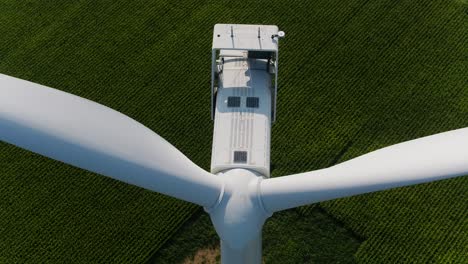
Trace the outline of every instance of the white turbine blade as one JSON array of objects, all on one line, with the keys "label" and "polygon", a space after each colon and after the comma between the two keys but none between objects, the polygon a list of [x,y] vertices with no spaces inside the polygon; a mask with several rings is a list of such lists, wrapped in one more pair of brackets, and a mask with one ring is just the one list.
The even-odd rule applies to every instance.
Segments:
[{"label": "white turbine blade", "polygon": [[0,140],[60,161],[128,183],[204,206],[209,207],[216,203],[222,188],[222,183],[220,179],[197,166],[168,142],[138,122],[112,109],[83,98],[27,81],[0,74]]},{"label": "white turbine blade", "polygon": [[263,180],[261,184],[261,197],[265,207],[271,212],[278,211],[303,205],[327,200],[404,186],[416,184],[464,175],[468,175],[468,128],[464,128],[434,135],[390,146],[325,169],[287,176]]}]

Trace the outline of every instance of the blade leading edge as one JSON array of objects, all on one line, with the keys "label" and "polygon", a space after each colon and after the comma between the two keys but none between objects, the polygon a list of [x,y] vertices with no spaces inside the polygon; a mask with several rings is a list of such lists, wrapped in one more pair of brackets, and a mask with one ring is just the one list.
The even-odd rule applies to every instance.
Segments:
[{"label": "blade leading edge", "polygon": [[38,84],[0,74],[0,140],[57,160],[125,182],[207,207],[214,205],[218,200],[222,187],[222,181],[214,175],[200,168],[169,143],[152,131],[129,117],[109,108],[86,99]]},{"label": "blade leading edge", "polygon": [[267,210],[273,212],[308,204],[328,200],[404,186],[411,185],[459,176],[468,175],[468,128],[464,128],[409,141],[384,148],[325,169],[287,176],[263,180],[261,184],[261,198]]}]

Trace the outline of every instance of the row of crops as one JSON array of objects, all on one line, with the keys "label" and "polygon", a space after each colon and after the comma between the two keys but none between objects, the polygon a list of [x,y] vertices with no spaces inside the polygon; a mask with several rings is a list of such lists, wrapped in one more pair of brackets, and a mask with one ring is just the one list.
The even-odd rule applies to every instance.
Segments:
[{"label": "row of crops", "polygon": [[[209,168],[212,128],[209,105],[210,57],[212,26],[217,23],[277,24],[287,35],[280,47],[278,119],[272,130],[272,175],[279,176],[326,167],[388,145],[430,134],[468,126],[467,50],[467,6],[461,1],[423,0],[281,1],[277,0],[248,2],[236,1],[56,1],[34,0],[25,2],[7,1],[0,3],[0,72],[40,83],[82,96],[123,112],[154,130],[203,168]],[[0,262],[36,263],[45,261],[59,263],[123,262],[139,263],[158,259],[158,253],[174,246],[174,234],[183,238],[184,233],[176,233],[191,216],[201,208],[37,156],[0,142]],[[325,229],[313,244],[321,243],[320,238],[335,236],[330,225],[336,223],[365,239],[355,254],[355,259],[364,262],[462,262],[466,259],[467,231],[468,184],[466,177],[452,180],[323,203],[316,208],[304,207],[297,211],[304,219],[298,220],[285,214],[272,219],[271,230],[282,230],[282,223],[304,223],[315,226],[304,233]],[[303,260],[325,262],[319,252],[324,250],[311,247]],[[286,254],[286,247],[277,246],[278,256],[267,258],[272,264]],[[324,228],[322,214],[327,214],[329,228]],[[297,236],[291,236],[285,243],[294,244]],[[200,241],[191,245],[203,248],[205,242]],[[197,230],[198,221],[188,224]]]},{"label": "row of crops", "polygon": [[[184,10],[168,7],[166,2],[155,3],[148,7],[146,1],[128,3],[67,1],[51,3],[47,1],[30,1],[26,3],[4,2],[0,4],[1,33],[0,44],[0,72],[34,81],[91,99],[123,112],[151,128],[181,149],[197,163],[207,168],[210,155],[210,131],[209,108],[202,107],[202,102],[193,110],[186,109],[191,96],[187,91],[194,90],[188,83],[189,78],[199,83],[205,75],[173,74],[174,68],[179,68],[180,63],[165,56],[178,56],[178,50],[173,48],[173,39],[164,43],[165,33],[168,38],[176,25],[158,20],[157,12],[182,21],[186,14]],[[0,152],[1,205],[0,216],[0,263],[38,263],[42,262],[69,263],[77,262],[88,263],[104,262],[121,263],[138,263],[146,261],[154,251],[164,243],[197,208],[193,205],[153,193],[46,159],[1,143]],[[207,103],[209,92],[207,88],[204,92]],[[185,2],[185,8],[196,5]],[[197,126],[204,122],[206,126]]]},{"label": "row of crops", "polygon": [[[293,115],[302,108],[307,109],[297,114],[296,120],[304,120],[296,126],[275,127],[274,134],[277,149],[273,154],[282,153],[277,162],[289,160],[285,150],[293,146],[307,145],[307,140],[313,144],[303,155],[301,149],[292,148],[300,158],[298,168],[288,164],[286,173],[304,171],[334,164],[392,144],[431,134],[468,126],[468,79],[466,73],[468,63],[466,59],[468,38],[466,30],[468,23],[466,8],[459,4],[439,1],[372,1],[363,6],[327,44],[330,49],[321,51],[310,63],[311,77],[303,76],[302,81],[319,90],[312,91],[305,96],[317,106],[307,107],[308,102],[296,97],[289,99],[289,90],[279,96],[291,111],[286,117]],[[394,190],[323,203],[319,205],[352,230],[367,238],[356,254],[356,259],[363,262],[380,263],[420,262],[463,263],[468,260],[467,248],[468,240],[468,198],[468,182],[466,177],[457,179]],[[287,144],[280,145],[290,133],[300,134],[299,138],[288,138]],[[304,207],[299,210],[306,214],[313,207]]]}]

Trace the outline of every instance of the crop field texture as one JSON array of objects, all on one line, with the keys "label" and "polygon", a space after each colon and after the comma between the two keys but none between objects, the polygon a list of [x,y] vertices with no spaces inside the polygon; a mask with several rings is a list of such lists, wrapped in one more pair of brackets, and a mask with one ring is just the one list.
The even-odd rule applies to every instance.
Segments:
[{"label": "crop field texture", "polygon": [[[122,112],[150,128],[175,146],[202,168],[209,169],[213,123],[210,119],[210,65],[212,29],[215,23],[275,24],[287,33],[280,44],[278,109],[277,122],[273,125],[271,159],[273,177],[323,168],[389,145],[431,134],[468,126],[468,2],[460,0],[431,0],[205,1],[92,1],[0,0],[0,72],[46,85],[90,99]],[[160,253],[174,246],[174,235],[188,226],[200,231],[206,222],[187,222],[200,208],[191,204],[154,193],[60,163],[0,142],[0,263],[146,263],[156,261]],[[345,238],[344,231],[324,231],[334,223],[364,239],[352,256],[337,253],[342,259],[322,259],[314,246],[297,252],[288,247],[301,237],[291,235],[284,245],[271,241],[274,237],[268,232],[265,247],[274,248],[275,254],[265,259],[267,263],[288,263],[287,255],[303,253],[303,262],[322,263],[355,261],[363,263],[468,263],[468,176],[449,180],[326,202],[293,210],[301,219],[287,213],[274,215],[265,227],[277,233],[288,226],[311,224],[302,231],[315,240],[309,244],[329,243],[328,251],[342,250],[322,237]]]}]

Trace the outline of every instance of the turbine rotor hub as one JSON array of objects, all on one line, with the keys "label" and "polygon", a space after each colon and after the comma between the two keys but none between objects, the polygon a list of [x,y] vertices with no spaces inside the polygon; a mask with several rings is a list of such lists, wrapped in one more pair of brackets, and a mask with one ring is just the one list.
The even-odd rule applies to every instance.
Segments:
[{"label": "turbine rotor hub", "polygon": [[251,240],[260,235],[265,220],[272,215],[264,209],[260,196],[260,182],[264,177],[254,172],[246,169],[232,169],[220,173],[216,176],[222,177],[224,182],[224,188],[218,203],[213,207],[205,209],[209,214],[216,231],[222,240],[232,248],[239,249],[243,248]]}]

